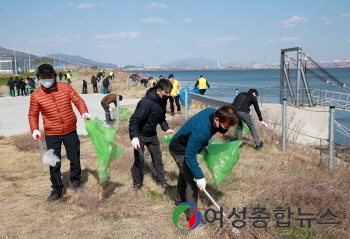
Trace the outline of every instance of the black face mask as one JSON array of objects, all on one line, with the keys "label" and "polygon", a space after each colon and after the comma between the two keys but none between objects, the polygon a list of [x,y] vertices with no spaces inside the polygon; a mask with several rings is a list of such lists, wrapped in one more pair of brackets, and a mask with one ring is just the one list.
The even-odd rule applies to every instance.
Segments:
[{"label": "black face mask", "polygon": [[225,128],[221,127],[221,124],[218,129],[218,132],[222,133],[220,134],[224,134],[229,130],[227,129],[223,129]]},{"label": "black face mask", "polygon": [[169,97],[170,96],[164,95],[163,95],[161,99],[163,100],[161,101],[167,101]]}]

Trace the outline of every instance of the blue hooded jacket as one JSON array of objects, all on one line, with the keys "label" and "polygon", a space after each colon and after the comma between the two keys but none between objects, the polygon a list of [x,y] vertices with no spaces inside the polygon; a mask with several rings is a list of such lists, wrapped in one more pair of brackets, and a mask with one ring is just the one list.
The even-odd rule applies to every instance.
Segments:
[{"label": "blue hooded jacket", "polygon": [[199,166],[196,156],[198,154],[202,151],[204,147],[208,145],[208,142],[211,138],[218,130],[214,125],[214,114],[217,110],[213,108],[208,108],[201,111],[189,119],[175,134],[170,141],[169,146],[169,151],[176,155],[185,155],[185,160],[190,169],[192,173],[194,178],[199,179],[203,178],[204,174]]}]

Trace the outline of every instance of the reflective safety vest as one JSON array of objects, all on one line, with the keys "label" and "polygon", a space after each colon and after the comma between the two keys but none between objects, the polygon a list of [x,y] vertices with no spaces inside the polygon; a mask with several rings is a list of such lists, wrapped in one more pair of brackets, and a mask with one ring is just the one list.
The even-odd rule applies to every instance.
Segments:
[{"label": "reflective safety vest", "polygon": [[153,79],[151,79],[150,82],[150,87],[154,87],[153,84],[157,82]]},{"label": "reflective safety vest", "polygon": [[171,84],[173,84],[173,88],[170,94],[170,95],[175,97],[176,96],[178,95],[180,88],[179,89],[179,84],[178,80],[174,79],[174,82]]},{"label": "reflective safety vest", "polygon": [[109,71],[109,76],[113,76],[114,74],[114,72],[112,70],[110,73]]},{"label": "reflective safety vest", "polygon": [[71,74],[69,73],[65,74],[67,75],[67,79],[70,79],[71,78]]},{"label": "reflective safety vest", "polygon": [[207,87],[207,80],[203,77],[201,77],[197,80],[199,81],[198,85],[198,89],[206,89]]}]

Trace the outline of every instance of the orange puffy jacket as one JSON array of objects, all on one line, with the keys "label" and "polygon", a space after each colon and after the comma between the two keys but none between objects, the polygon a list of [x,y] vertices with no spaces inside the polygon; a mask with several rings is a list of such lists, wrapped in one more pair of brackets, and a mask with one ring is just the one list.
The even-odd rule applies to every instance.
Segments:
[{"label": "orange puffy jacket", "polygon": [[76,106],[80,114],[88,113],[87,107],[84,101],[68,83],[57,82],[55,87],[51,92],[42,86],[36,90],[31,94],[29,111],[28,116],[31,132],[39,128],[39,113],[41,112],[43,120],[44,130],[44,134],[48,136],[57,135],[65,135],[77,129],[76,128],[77,119],[72,107],[71,101]]}]

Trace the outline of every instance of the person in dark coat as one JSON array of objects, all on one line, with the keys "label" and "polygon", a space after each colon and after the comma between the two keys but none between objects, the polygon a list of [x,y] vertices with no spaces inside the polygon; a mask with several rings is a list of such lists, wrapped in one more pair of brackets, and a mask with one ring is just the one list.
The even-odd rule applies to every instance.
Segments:
[{"label": "person in dark coat", "polygon": [[20,94],[20,84],[21,80],[17,77],[19,76],[16,76],[14,81],[17,93],[17,96],[21,95]]},{"label": "person in dark coat", "polygon": [[142,189],[144,173],[143,174],[144,166],[144,158],[139,154],[139,150],[144,151],[144,146],[146,146],[150,152],[156,174],[156,182],[160,187],[164,189],[171,185],[166,184],[162,159],[162,154],[160,149],[160,145],[157,134],[157,125],[159,124],[162,130],[167,134],[175,134],[169,127],[165,117],[166,109],[166,104],[173,84],[166,80],[162,80],[158,82],[157,87],[147,90],[146,96],[139,101],[135,110],[129,121],[129,134],[134,151],[134,163],[132,168],[133,184],[135,190],[138,191]]},{"label": "person in dark coat", "polygon": [[82,94],[87,94],[87,83],[85,79],[83,79],[82,82]]},{"label": "person in dark coat", "polygon": [[94,76],[92,76],[91,81],[91,83],[93,87],[93,93],[98,93],[97,84],[99,82],[98,78],[97,78]]},{"label": "person in dark coat", "polygon": [[232,105],[236,110],[239,115],[241,120],[237,126],[237,134],[238,140],[242,140],[242,130],[243,126],[242,121],[244,121],[247,125],[250,131],[256,145],[255,149],[260,150],[263,146],[263,141],[259,141],[259,138],[257,132],[250,114],[250,106],[253,105],[259,119],[266,128],[266,124],[263,121],[263,120],[257,99],[258,93],[259,92],[255,89],[249,89],[249,91],[247,92],[242,92],[237,95],[234,100],[232,104]]},{"label": "person in dark coat", "polygon": [[102,83],[103,85],[102,84],[102,88],[101,90],[103,94],[108,94],[108,87],[110,83],[109,80],[110,77],[109,76],[105,78]]},{"label": "person in dark coat", "polygon": [[26,89],[26,83],[25,83],[23,78],[21,78],[20,82],[20,86],[21,96],[25,96],[23,95],[27,96]]},{"label": "person in dark coat", "polygon": [[59,75],[59,81],[63,81],[62,80],[63,75],[62,72],[59,72],[58,77]]},{"label": "person in dark coat", "polygon": [[34,92],[35,88],[35,82],[32,77],[31,79],[30,77],[28,85],[30,86],[30,94],[32,94]]},{"label": "person in dark coat", "polygon": [[15,89],[14,91],[15,84],[13,80],[13,77],[10,77],[9,82],[8,80],[7,85],[9,88],[11,97],[15,97]]}]

